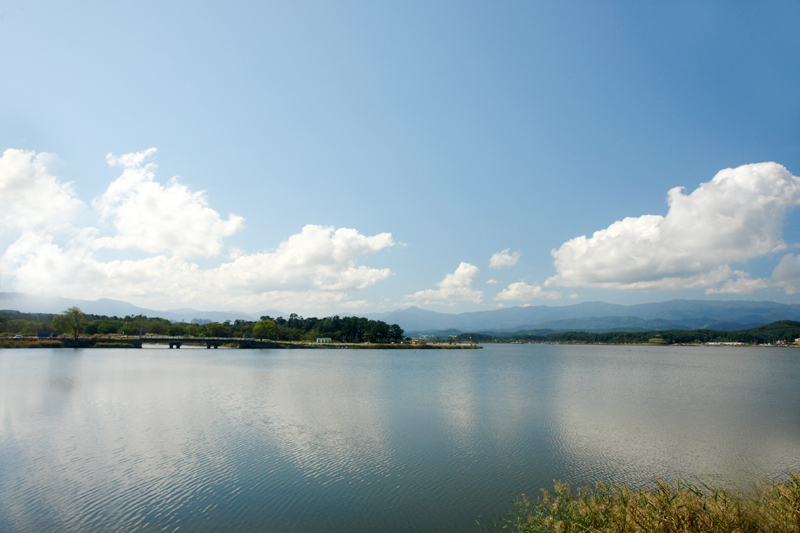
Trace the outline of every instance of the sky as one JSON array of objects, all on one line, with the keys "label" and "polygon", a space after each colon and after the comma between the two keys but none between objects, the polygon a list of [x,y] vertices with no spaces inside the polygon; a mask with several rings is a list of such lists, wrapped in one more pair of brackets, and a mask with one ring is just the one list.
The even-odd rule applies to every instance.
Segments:
[{"label": "sky", "polygon": [[800,301],[800,3],[724,1],[627,2],[311,1],[276,2],[0,0],[0,290],[86,299],[113,298],[156,310],[177,309],[298,312],[303,316],[384,312],[413,306],[450,313],[527,305],[565,305],[595,300],[624,304],[687,299]]}]

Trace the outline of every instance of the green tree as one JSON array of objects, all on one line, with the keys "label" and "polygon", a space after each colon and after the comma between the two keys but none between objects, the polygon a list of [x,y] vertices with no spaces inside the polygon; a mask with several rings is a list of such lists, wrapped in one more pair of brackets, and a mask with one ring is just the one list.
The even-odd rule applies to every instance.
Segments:
[{"label": "green tree", "polygon": [[170,325],[169,321],[164,319],[158,318],[153,318],[148,320],[148,328],[149,332],[158,335],[167,335],[169,330]]},{"label": "green tree", "polygon": [[182,323],[176,323],[169,326],[168,333],[171,336],[181,336],[188,335],[190,328],[188,324]]},{"label": "green tree", "polygon": [[74,334],[74,338],[77,339],[79,335],[85,331],[86,327],[86,316],[76,305],[68,309],[61,314],[53,318],[53,326],[62,332],[70,331]]},{"label": "green tree", "polygon": [[279,328],[272,320],[266,319],[267,320],[262,320],[255,324],[252,331],[253,337],[260,339],[268,339],[277,340],[279,336],[278,332]]}]

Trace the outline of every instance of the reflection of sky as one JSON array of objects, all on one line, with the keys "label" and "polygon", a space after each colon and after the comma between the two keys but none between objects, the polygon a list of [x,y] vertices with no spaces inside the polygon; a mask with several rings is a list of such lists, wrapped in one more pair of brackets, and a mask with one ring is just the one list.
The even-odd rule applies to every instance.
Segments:
[{"label": "reflection of sky", "polygon": [[[265,521],[282,530],[378,530],[391,524],[405,524],[409,530],[449,530],[460,520],[468,529],[478,513],[489,517],[521,492],[532,493],[559,478],[578,484],[610,479],[645,483],[655,477],[693,476],[699,473],[733,479],[754,473],[773,477],[800,466],[800,391],[795,391],[799,365],[791,350],[692,349],[607,347],[489,346],[485,350],[465,352],[174,350],[0,350],[0,529],[106,530],[119,523],[149,529],[259,530]],[[392,518],[367,511],[391,507]]]},{"label": "reflection of sky", "polygon": [[362,472],[384,471],[390,459],[387,438],[387,423],[382,388],[384,378],[381,362],[373,360],[369,364],[357,358],[344,361],[321,355],[307,365],[281,365],[260,377],[263,403],[260,408],[267,416],[271,433],[283,457],[307,476],[336,478],[346,475],[359,479]]},{"label": "reflection of sky", "polygon": [[[152,361],[114,356],[101,359],[102,351],[56,350],[19,351],[3,353],[0,389],[0,412],[3,422],[0,438],[4,465],[13,477],[4,477],[0,488],[3,504],[2,512],[42,522],[39,529],[52,530],[52,522],[72,529],[101,528],[103,524],[147,519],[147,506],[162,505],[160,512],[192,496],[187,493],[204,488],[190,480],[194,477],[218,478],[229,470],[230,451],[225,449],[224,424],[220,422],[218,408],[198,400],[205,396],[190,389],[204,384],[202,370],[175,369],[175,364],[151,365]],[[13,463],[6,461],[6,450],[11,452]],[[224,381],[224,372],[214,377]]]},{"label": "reflection of sky", "polygon": [[579,347],[562,347],[554,377],[554,409],[558,419],[558,443],[578,482],[612,479],[646,483],[657,477],[695,479],[700,476],[737,483],[746,483],[759,476],[776,477],[800,466],[800,433],[796,384],[798,375],[796,362],[785,366],[787,352],[724,348],[654,347],[650,348],[596,347],[590,355]]}]

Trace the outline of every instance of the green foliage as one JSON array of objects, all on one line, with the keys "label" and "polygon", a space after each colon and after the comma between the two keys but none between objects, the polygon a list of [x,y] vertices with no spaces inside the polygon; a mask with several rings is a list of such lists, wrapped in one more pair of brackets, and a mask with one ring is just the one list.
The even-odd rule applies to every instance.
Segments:
[{"label": "green foliage", "polygon": [[121,318],[86,314],[76,307],[72,307],[60,315],[33,313],[21,313],[17,311],[0,311],[0,327],[8,334],[35,335],[40,332],[70,333],[76,338],[83,333],[94,336],[105,336],[114,334],[180,336],[253,338],[286,341],[313,341],[319,337],[328,337],[337,342],[363,343],[399,343],[403,341],[403,330],[397,325],[360,317],[343,317],[335,316],[319,319],[315,317],[304,318],[295,313],[291,314],[288,319],[263,316],[259,322],[240,320],[208,323],[203,325],[182,323],[172,323],[162,318],[149,318],[142,315]]},{"label": "green foliage", "polygon": [[259,339],[299,341],[303,340],[312,341],[319,337],[329,338],[337,342],[361,343],[365,342],[382,343],[402,342],[403,338],[403,330],[396,324],[390,325],[384,322],[360,317],[342,317],[336,316],[319,319],[315,317],[304,318],[296,314],[291,314],[288,320],[280,318],[275,319],[265,316],[253,326],[252,336]]},{"label": "green foliage", "polygon": [[533,502],[524,495],[503,521],[503,529],[519,533],[560,532],[568,533],[590,531],[599,533],[612,532],[714,533],[719,532],[764,533],[796,533],[800,531],[800,476],[793,472],[787,481],[759,484],[752,494],[714,486],[659,482],[653,488],[634,489],[627,486],[598,484],[594,487],[583,487],[574,492],[566,485],[557,482],[553,492],[545,491],[540,499]]},{"label": "green foliage", "polygon": [[0,341],[0,348],[59,348],[63,347],[62,341],[54,340],[45,340],[23,339],[11,339],[5,338]]},{"label": "green foliage", "polygon": [[190,331],[190,326],[185,323],[176,323],[169,326],[167,334],[170,336],[180,336],[189,335]]},{"label": "green foliage", "polygon": [[53,326],[58,332],[62,333],[70,330],[73,334],[75,339],[77,339],[79,335],[85,331],[87,323],[86,322],[86,314],[81,311],[78,307],[74,306],[69,308],[60,315],[56,315],[53,319]]}]

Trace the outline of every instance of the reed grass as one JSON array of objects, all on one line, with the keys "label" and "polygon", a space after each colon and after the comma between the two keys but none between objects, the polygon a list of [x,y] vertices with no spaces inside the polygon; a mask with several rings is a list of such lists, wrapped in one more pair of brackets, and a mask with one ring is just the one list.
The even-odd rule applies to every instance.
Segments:
[{"label": "reed grass", "polygon": [[708,532],[751,533],[800,533],[800,475],[792,472],[787,480],[758,484],[753,492],[744,493],[719,486],[658,482],[651,488],[632,488],[624,484],[614,485],[598,484],[593,487],[585,487],[572,491],[567,485],[557,482],[554,491],[543,491],[542,497],[534,501],[523,495],[508,516],[501,520],[501,529],[519,533],[575,533],[579,532],[616,533],[704,533]]},{"label": "reed grass", "polygon": [[0,348],[58,348],[63,347],[62,342],[57,340],[36,340],[11,339],[7,340],[0,340]]}]

